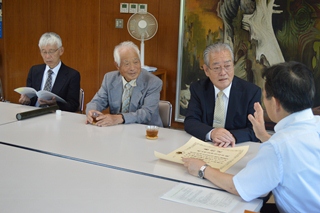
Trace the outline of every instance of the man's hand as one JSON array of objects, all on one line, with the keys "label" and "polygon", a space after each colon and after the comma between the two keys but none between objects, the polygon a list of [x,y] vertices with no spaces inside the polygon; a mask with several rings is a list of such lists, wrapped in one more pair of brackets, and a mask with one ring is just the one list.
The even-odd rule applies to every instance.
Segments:
[{"label": "man's hand", "polygon": [[38,101],[40,105],[50,105],[48,106],[53,105],[57,105],[57,103],[55,97],[54,98],[53,96],[51,100],[47,100],[38,98]]},{"label": "man's hand", "polygon": [[101,127],[106,126],[111,126],[119,124],[123,122],[122,115],[120,114],[104,114],[98,111],[94,110],[90,110],[87,115],[87,119],[86,123],[89,124],[87,123],[93,124],[93,119],[93,114],[95,113],[97,114],[96,119],[96,120],[98,122],[94,123],[94,125]]},{"label": "man's hand", "polygon": [[193,158],[183,158],[182,161],[184,162],[184,166],[187,168],[189,173],[194,176],[198,176],[198,173],[200,169],[204,164],[205,166],[205,162],[201,160]]},{"label": "man's hand", "polygon": [[93,122],[93,117],[97,117],[101,115],[102,115],[102,113],[96,110],[90,110],[86,115],[87,118],[86,123],[87,124],[93,124],[94,120]]},{"label": "man's hand", "polygon": [[258,138],[263,142],[267,141],[270,137],[265,128],[264,115],[263,110],[260,104],[258,102],[254,104],[254,107],[255,111],[254,115],[249,114],[248,117],[249,121],[252,123],[254,132],[257,137]]},{"label": "man's hand", "polygon": [[31,102],[29,97],[25,95],[21,94],[23,95],[20,96],[19,103],[25,105],[30,105]]},{"label": "man's hand", "polygon": [[216,128],[211,131],[211,137],[212,141],[215,146],[224,147],[228,147],[230,144],[232,148],[233,147],[235,146],[235,139],[233,135],[227,130],[223,128]]}]

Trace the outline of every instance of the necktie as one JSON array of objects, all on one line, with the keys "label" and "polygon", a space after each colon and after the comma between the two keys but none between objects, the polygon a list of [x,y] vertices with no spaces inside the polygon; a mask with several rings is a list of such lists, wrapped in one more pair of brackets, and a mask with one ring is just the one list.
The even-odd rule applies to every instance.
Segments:
[{"label": "necktie", "polygon": [[129,112],[130,98],[131,100],[132,87],[129,82],[125,84],[125,86],[122,99],[122,108],[121,112],[124,113],[125,113]]},{"label": "necktie", "polygon": [[52,70],[48,70],[48,75],[44,88],[44,90],[51,91],[52,85],[52,75],[53,71]]},{"label": "necktie", "polygon": [[224,105],[223,96],[224,93],[221,91],[220,91],[216,100],[215,108],[214,113],[214,120],[213,127],[217,128],[220,127],[224,127],[225,123],[225,109]]}]

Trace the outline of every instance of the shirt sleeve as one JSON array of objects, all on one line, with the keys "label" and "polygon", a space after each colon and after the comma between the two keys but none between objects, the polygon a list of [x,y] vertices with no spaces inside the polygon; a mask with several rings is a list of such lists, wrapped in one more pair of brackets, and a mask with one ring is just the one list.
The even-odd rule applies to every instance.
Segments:
[{"label": "shirt sleeve", "polygon": [[213,130],[213,129],[207,133],[206,136],[205,140],[208,141],[212,141],[211,137],[211,133]]},{"label": "shirt sleeve", "polygon": [[237,174],[233,178],[234,185],[242,199],[246,201],[250,201],[266,194],[273,190],[279,183],[281,179],[282,173],[282,166],[281,159],[278,153],[274,147],[270,142],[266,142],[261,145],[260,149],[256,157],[251,160],[244,169],[243,169]]}]

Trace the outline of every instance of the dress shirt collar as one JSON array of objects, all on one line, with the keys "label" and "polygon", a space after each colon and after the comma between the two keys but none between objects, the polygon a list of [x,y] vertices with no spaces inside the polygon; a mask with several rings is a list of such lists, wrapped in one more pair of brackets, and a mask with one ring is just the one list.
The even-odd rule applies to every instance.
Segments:
[{"label": "dress shirt collar", "polygon": [[54,76],[57,76],[59,70],[61,66],[61,60],[56,67],[52,68],[51,68],[47,65],[46,66],[45,71],[45,75],[47,75],[49,69],[50,70],[51,69],[53,71]]},{"label": "dress shirt collar", "polygon": [[[136,79],[132,80],[129,82],[129,84],[133,87],[137,86],[136,85]],[[122,75],[123,89],[127,83],[128,83],[125,79]]]},{"label": "dress shirt collar", "polygon": [[[227,98],[228,99],[229,99],[231,87],[232,86],[232,82],[228,87],[223,90],[222,90],[224,94]],[[218,89],[214,84],[215,94],[215,98],[217,98],[217,96],[220,91],[220,89]]]},{"label": "dress shirt collar", "polygon": [[293,123],[299,122],[312,119],[313,117],[314,119],[314,115],[311,109],[312,108],[310,108],[297,112],[293,113],[287,116],[281,120],[276,124],[274,128],[275,132],[280,131],[280,130],[285,128],[289,125]]}]

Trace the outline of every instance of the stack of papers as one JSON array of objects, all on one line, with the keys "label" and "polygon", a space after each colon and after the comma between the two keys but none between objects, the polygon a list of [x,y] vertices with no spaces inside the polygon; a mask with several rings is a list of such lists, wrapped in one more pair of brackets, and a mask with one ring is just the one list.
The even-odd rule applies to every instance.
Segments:
[{"label": "stack of papers", "polygon": [[214,211],[227,213],[232,212],[243,212],[246,210],[259,211],[262,206],[263,199],[256,199],[250,202],[246,202],[240,197],[226,192],[213,189],[186,184],[180,183],[162,196],[161,198],[167,200],[189,205],[202,208],[209,209]]}]

